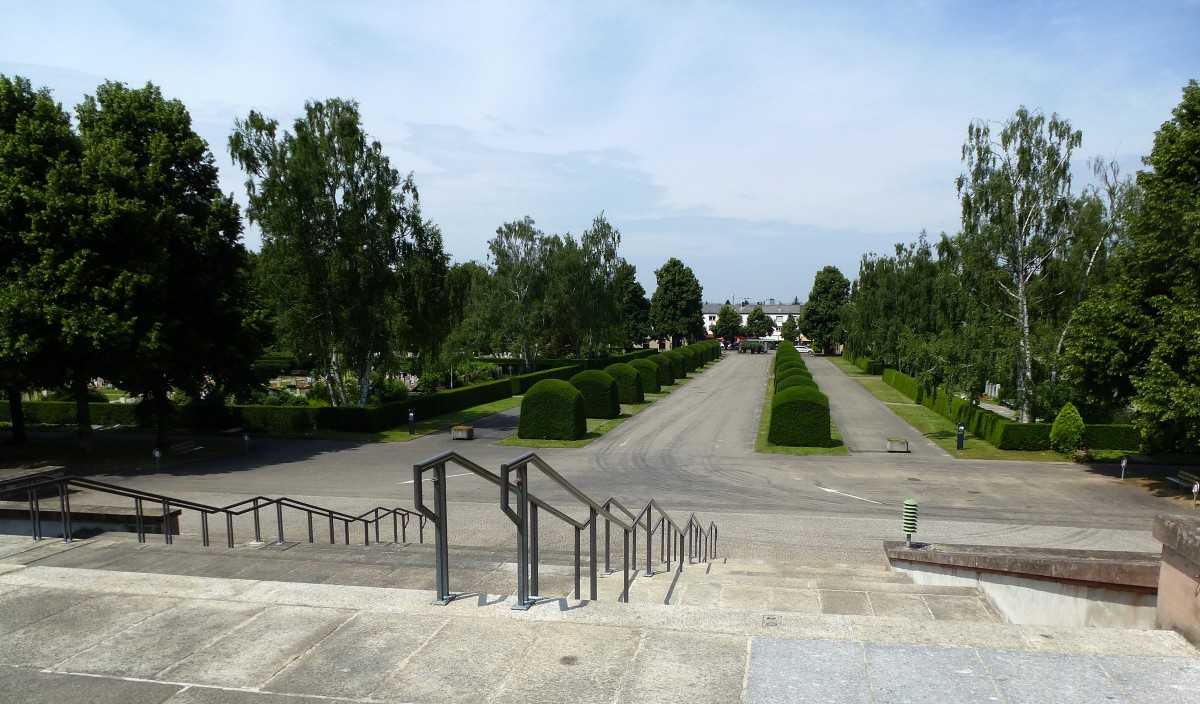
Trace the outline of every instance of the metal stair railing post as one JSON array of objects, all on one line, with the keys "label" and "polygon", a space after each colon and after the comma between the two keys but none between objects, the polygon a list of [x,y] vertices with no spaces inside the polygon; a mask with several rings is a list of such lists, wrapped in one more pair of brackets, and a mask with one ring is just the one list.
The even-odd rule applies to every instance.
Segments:
[{"label": "metal stair railing post", "polygon": [[590,560],[590,600],[597,600],[598,585],[597,570],[598,565],[597,554],[597,525],[598,513],[595,508],[589,508],[589,538]]},{"label": "metal stair railing post", "polygon": [[[535,603],[530,594],[529,535],[529,526],[528,469],[524,462],[515,467],[517,476],[513,481],[512,476],[514,467],[507,463],[500,466],[501,511],[516,525],[517,535],[517,598],[511,609],[518,610],[527,610]],[[515,486],[517,497],[517,509],[513,509],[511,503],[511,490]]]},{"label": "metal stair railing post", "polygon": [[41,540],[43,536],[42,533],[40,509],[40,502],[37,495],[37,490],[32,488],[28,490],[28,494],[30,505],[31,535],[34,540]]},{"label": "metal stair railing post", "polygon": [[[529,510],[528,540],[529,544],[528,550],[529,570],[529,587],[531,595],[540,595],[539,584],[539,541],[539,535],[538,508],[536,504],[529,504],[526,499],[526,504]],[[526,497],[528,493],[528,486],[526,482],[525,487]],[[527,476],[523,477],[527,480]]]},{"label": "metal stair railing post", "polygon": [[[604,536],[605,548],[604,552],[605,574],[610,574],[612,571],[610,558],[611,552],[610,530],[611,528],[610,521],[606,516],[604,527]],[[611,511],[611,499],[602,504],[606,511]]]},{"label": "metal stair railing post", "polygon": [[[435,565],[437,598],[431,603],[442,605],[450,603],[454,598],[449,589],[448,542],[446,519],[445,474],[445,461],[423,468],[421,464],[414,464],[414,507],[435,526]],[[431,482],[434,488],[434,508],[430,509],[424,502],[422,485],[424,470],[433,468],[434,476]]]},{"label": "metal stair railing post", "polygon": [[59,487],[60,513],[60,520],[64,542],[69,543],[73,541],[73,534],[71,524],[69,508],[69,499],[66,485],[60,482]]},{"label": "metal stair railing post", "polygon": [[647,503],[646,510],[646,576],[652,576],[653,572],[652,550],[653,546],[653,535],[651,515],[651,503]]}]

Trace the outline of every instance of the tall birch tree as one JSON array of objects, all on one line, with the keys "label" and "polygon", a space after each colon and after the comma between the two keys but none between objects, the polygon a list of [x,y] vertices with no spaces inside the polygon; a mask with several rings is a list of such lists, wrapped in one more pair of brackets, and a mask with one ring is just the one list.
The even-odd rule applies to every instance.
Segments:
[{"label": "tall birch tree", "polygon": [[1018,351],[1015,375],[1021,422],[1034,420],[1034,346],[1032,326],[1039,313],[1037,288],[1048,261],[1064,248],[1071,237],[1070,218],[1072,209],[1070,155],[1081,144],[1082,134],[1055,113],[1049,117],[1021,106],[1011,118],[1000,124],[977,120],[971,123],[961,156],[967,170],[955,181],[961,202],[966,273],[979,288],[981,299],[988,302],[999,318],[1008,322]]},{"label": "tall birch tree", "polygon": [[[262,228],[261,274],[268,282],[280,338],[298,354],[311,354],[326,361],[335,406],[366,406],[371,372],[389,356],[413,342],[403,340],[406,331],[413,335],[430,330],[421,320],[432,313],[438,299],[413,304],[412,295],[402,295],[403,286],[417,282],[426,293],[445,276],[446,264],[437,227],[421,219],[417,189],[411,175],[403,178],[383,153],[381,146],[364,132],[356,102],[335,99],[305,103],[305,114],[294,122],[293,132],[280,131],[278,122],[254,111],[237,123],[228,144],[232,158],[247,172],[248,216]],[[357,381],[357,395],[350,394],[350,375]],[[425,267],[416,273],[403,271],[413,267]]]}]

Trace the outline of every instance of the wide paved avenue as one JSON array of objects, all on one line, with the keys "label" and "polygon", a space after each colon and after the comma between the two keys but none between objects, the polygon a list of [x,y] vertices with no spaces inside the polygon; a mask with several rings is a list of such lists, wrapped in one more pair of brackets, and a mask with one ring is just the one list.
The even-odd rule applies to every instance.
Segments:
[{"label": "wide paved avenue", "polygon": [[[823,357],[805,357],[816,381],[830,397],[832,415],[851,453],[847,456],[802,456],[754,453],[753,448],[773,355],[731,354],[584,449],[538,449],[538,454],[579,487],[598,499],[613,496],[634,506],[652,497],[679,515],[692,511],[721,525],[724,548],[762,555],[799,550],[879,554],[879,540],[899,538],[901,502],[912,497],[920,502],[920,538],[948,542],[1145,550],[1158,549],[1149,531],[1154,514],[1180,512],[1179,506],[1072,463],[955,460],[924,438]],[[481,465],[495,468],[527,450],[494,444],[515,431],[517,408],[479,421],[476,441],[452,441],[444,432],[404,443],[362,443],[286,440],[255,440],[252,453],[176,467],[158,474],[106,478],[144,489],[216,504],[256,494],[291,496],[348,509],[385,504],[412,505],[412,464],[452,448]],[[458,523],[485,532],[508,532],[496,506],[495,487],[450,469],[450,501],[467,520]],[[909,438],[913,451],[906,455],[885,453],[885,439],[897,435]],[[532,479],[533,492],[555,497],[545,479]]]}]

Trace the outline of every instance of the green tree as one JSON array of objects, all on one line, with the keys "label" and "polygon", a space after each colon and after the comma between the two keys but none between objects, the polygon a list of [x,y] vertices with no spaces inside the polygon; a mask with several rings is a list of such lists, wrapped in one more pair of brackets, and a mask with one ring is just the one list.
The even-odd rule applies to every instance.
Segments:
[{"label": "green tree", "polygon": [[46,269],[63,253],[47,251],[53,242],[66,249],[70,218],[61,201],[62,191],[77,179],[81,147],[67,114],[46,89],[34,90],[26,78],[0,76],[0,365],[5,371],[4,383],[13,426],[12,443],[23,443],[27,438],[21,405],[21,390],[36,385],[56,385],[63,380],[58,363],[60,331],[53,327],[44,288],[50,282]]},{"label": "green tree", "polygon": [[502,225],[489,243],[489,257],[493,287],[492,308],[500,346],[521,356],[527,369],[531,369],[546,328],[547,307],[545,297],[549,281],[546,251],[548,238],[536,227],[532,218],[527,216],[521,220]]},{"label": "green tree", "polygon": [[781,327],[781,335],[783,339],[795,342],[800,337],[800,328],[799,324],[793,315],[789,313],[786,318]]},{"label": "green tree", "polygon": [[609,223],[602,212],[593,221],[592,226],[584,231],[580,239],[586,282],[585,315],[580,319],[583,325],[589,358],[597,355],[597,346],[606,347],[612,338],[619,319],[619,294],[616,288],[616,277],[624,260],[617,255],[621,237],[620,232]]},{"label": "green tree", "polygon": [[[279,338],[293,351],[322,359],[330,374],[334,404],[366,406],[372,369],[398,352],[420,350],[427,342],[430,332],[440,329],[432,317],[441,315],[442,291],[447,262],[436,226],[421,219],[416,186],[411,176],[402,177],[391,165],[378,142],[369,139],[362,127],[356,102],[334,99],[306,103],[304,116],[294,121],[293,132],[279,132],[278,122],[252,111],[246,119],[237,121],[229,142],[231,156],[248,174],[249,217],[263,229],[260,274],[267,282]],[[347,390],[348,375],[358,381],[358,397],[352,401]]]},{"label": "green tree", "polygon": [[649,315],[651,305],[641,284],[636,280],[636,266],[621,260],[614,275],[613,288],[618,310],[618,322],[615,342],[626,350],[642,345],[651,334]]},{"label": "green tree", "polygon": [[239,211],[232,198],[220,191],[216,165],[206,143],[192,130],[190,116],[181,101],[165,99],[158,88],[149,84],[138,90],[111,81],[99,87],[95,97],[87,97],[77,110],[83,149],[82,175],[89,201],[88,214],[92,226],[107,243],[120,243],[120,261],[114,264],[114,288],[127,287],[125,344],[113,350],[120,360],[112,375],[123,388],[153,400],[160,444],[168,441],[171,410],[169,394],[176,387],[195,395],[219,389],[245,390],[251,383],[250,367],[263,348],[256,305],[250,296],[247,255],[242,243]]},{"label": "green tree", "polygon": [[963,240],[967,276],[978,283],[980,299],[993,309],[996,323],[1006,322],[1018,352],[1015,360],[1017,396],[1022,423],[1034,420],[1034,324],[1039,315],[1038,302],[1045,293],[1040,286],[1048,261],[1063,249],[1070,237],[1069,223],[1072,211],[1070,155],[1081,142],[1081,133],[1056,114],[1047,119],[1043,114],[1022,107],[993,134],[993,124],[981,121],[971,122],[962,154],[967,170],[956,181],[962,206]]},{"label": "green tree", "polygon": [[727,303],[721,307],[716,321],[712,329],[714,337],[722,339],[728,344],[732,344],[743,332],[741,317],[737,310]]},{"label": "green tree", "polygon": [[828,265],[816,274],[805,308],[801,325],[806,335],[812,339],[814,347],[827,353],[832,352],[844,338],[841,323],[841,309],[848,302],[850,283],[836,266]]},{"label": "green tree", "polygon": [[1128,218],[1128,244],[1118,249],[1114,268],[1118,273],[1114,281],[1084,303],[1078,319],[1090,334],[1067,342],[1075,375],[1095,375],[1109,385],[1111,398],[1126,398],[1130,391],[1126,379],[1131,380],[1143,431],[1152,449],[1200,450],[1200,339],[1195,333],[1200,324],[1200,177],[1200,85],[1193,79],[1183,90],[1183,99],[1157,133],[1151,154],[1143,160],[1148,169],[1136,174],[1141,197]]},{"label": "green tree", "polygon": [[747,317],[745,327],[747,334],[753,337],[765,337],[770,335],[774,329],[774,322],[768,317],[760,306],[756,306],[752,312]]},{"label": "green tree", "polygon": [[651,324],[657,336],[671,338],[673,347],[678,347],[687,336],[696,337],[697,328],[702,328],[702,288],[691,269],[675,258],[671,258],[655,272],[657,286],[651,300]]}]

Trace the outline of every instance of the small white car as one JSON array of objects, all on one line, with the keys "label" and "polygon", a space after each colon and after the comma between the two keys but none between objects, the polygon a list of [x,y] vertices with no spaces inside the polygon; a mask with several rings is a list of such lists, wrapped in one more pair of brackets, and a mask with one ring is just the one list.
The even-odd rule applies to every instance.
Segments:
[{"label": "small white car", "polygon": [[805,353],[812,354],[812,349],[808,346],[800,346],[795,349],[801,353]]}]

